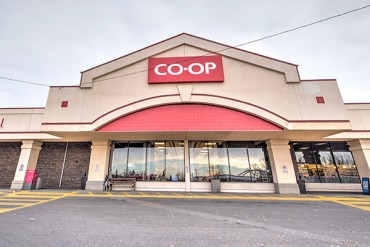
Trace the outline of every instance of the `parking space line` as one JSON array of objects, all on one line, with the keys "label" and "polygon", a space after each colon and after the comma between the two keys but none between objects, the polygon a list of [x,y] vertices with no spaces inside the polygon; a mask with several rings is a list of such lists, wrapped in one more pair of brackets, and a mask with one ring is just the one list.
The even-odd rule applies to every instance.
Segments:
[{"label": "parking space line", "polygon": [[277,201],[324,201],[337,203],[346,206],[368,211],[370,211],[370,198],[360,197],[341,197],[313,195],[294,195],[262,194],[248,194],[244,193],[240,194],[226,193],[193,193],[185,192],[181,193],[171,192],[166,193],[158,192],[148,192],[148,193],[137,191],[128,193],[126,192],[109,192],[95,193],[88,191],[84,192],[78,191],[57,192],[53,191],[6,191],[6,193],[0,194],[0,206],[16,206],[11,208],[0,208],[0,213],[32,206],[60,199],[66,197],[105,197],[150,198],[173,199],[200,199],[223,200],[234,200]]},{"label": "parking space line", "polygon": [[12,210],[14,209],[8,208],[0,208],[0,213],[4,213]]},{"label": "parking space line", "polygon": [[5,195],[0,197],[0,206],[11,206],[4,208],[0,208],[0,213],[3,213],[11,211],[25,208],[35,206],[40,204],[49,202],[60,199],[66,197],[70,195],[74,195],[78,191],[70,192],[63,192],[58,192],[57,196],[55,192],[36,192],[38,193],[27,191],[21,191],[17,192],[13,191],[13,193],[9,193]]},{"label": "parking space line", "polygon": [[7,206],[11,205],[9,206],[13,205],[17,206],[18,205],[30,205],[34,203],[27,202],[29,203],[15,202],[1,202],[0,200],[0,206]]}]

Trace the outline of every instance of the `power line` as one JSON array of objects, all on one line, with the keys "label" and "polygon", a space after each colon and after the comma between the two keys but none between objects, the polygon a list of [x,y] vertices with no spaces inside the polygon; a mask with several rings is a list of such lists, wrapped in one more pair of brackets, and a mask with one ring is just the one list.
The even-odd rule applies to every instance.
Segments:
[{"label": "power line", "polygon": [[48,87],[51,86],[51,85],[40,83],[26,81],[15,79],[3,77],[0,77],[0,79],[13,81],[17,82],[21,82],[22,83],[36,85],[40,86],[44,86]]},{"label": "power line", "polygon": [[[214,52],[205,54],[201,56],[196,57],[200,57],[222,52],[230,49],[239,47],[264,40],[284,34],[301,29],[320,23],[333,19],[349,14],[355,12],[362,10],[366,8],[370,7],[370,4],[365,6],[358,8],[339,14],[323,19],[316,21],[300,26],[290,29],[283,31],[270,35],[250,41],[238,45],[227,47],[225,48]],[[107,78],[98,80],[93,81],[95,82],[104,81],[127,76],[149,71],[151,69],[144,69],[146,70],[142,70],[121,75]],[[48,85],[46,84],[26,81],[9,78],[4,77],[0,77],[0,79],[13,81],[18,82],[35,85],[42,86],[46,86],[48,87],[53,85]],[[179,62],[184,62],[195,58],[190,58]],[[89,83],[84,83],[87,84],[91,84]]]}]

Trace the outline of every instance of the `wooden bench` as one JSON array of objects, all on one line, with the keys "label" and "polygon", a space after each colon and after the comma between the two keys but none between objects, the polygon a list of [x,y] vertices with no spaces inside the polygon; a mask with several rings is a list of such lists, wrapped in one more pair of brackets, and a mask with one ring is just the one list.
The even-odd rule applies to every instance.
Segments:
[{"label": "wooden bench", "polygon": [[134,178],[112,178],[110,181],[110,190],[121,191],[134,191],[135,189],[136,179]]}]

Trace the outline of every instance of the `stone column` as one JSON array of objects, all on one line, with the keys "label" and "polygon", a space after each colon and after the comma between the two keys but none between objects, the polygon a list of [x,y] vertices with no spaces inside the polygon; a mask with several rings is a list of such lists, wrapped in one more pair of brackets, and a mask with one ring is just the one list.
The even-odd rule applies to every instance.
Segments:
[{"label": "stone column", "polygon": [[273,181],[275,185],[275,189],[276,193],[285,194],[299,194],[299,188],[296,179],[293,164],[290,153],[290,146],[288,145],[289,141],[287,140],[267,140],[267,148],[270,160],[271,167],[273,176]]},{"label": "stone column", "polygon": [[370,140],[358,139],[359,140],[355,140],[348,142],[347,142],[350,146],[349,148],[354,158],[357,168],[360,177],[370,177]]},{"label": "stone column", "polygon": [[38,161],[39,153],[41,149],[42,142],[41,142],[34,140],[23,140],[21,148],[21,152],[18,163],[14,178],[11,185],[11,189],[18,190],[19,190],[23,189],[24,179],[25,179],[26,171],[30,169],[36,169],[37,161]]},{"label": "stone column", "polygon": [[111,140],[97,140],[92,142],[91,150],[91,155],[88,174],[88,179],[86,185],[86,190],[103,190],[103,186],[105,179],[105,177],[108,173],[109,161],[111,145]]},{"label": "stone column", "polygon": [[184,156],[185,168],[185,190],[186,192],[190,192],[190,169],[189,152],[189,144],[188,140],[185,140],[184,143],[184,152],[185,158]]}]

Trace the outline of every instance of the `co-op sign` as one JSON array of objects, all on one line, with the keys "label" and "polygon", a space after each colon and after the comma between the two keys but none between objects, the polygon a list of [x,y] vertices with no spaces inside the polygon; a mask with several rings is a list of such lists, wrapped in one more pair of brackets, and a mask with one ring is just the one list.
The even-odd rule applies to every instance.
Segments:
[{"label": "co-op sign", "polygon": [[175,82],[177,83],[186,82],[224,82],[224,75],[222,61],[222,56],[218,55],[213,56],[187,57],[171,57],[149,58],[148,61],[148,83],[171,83]]}]

